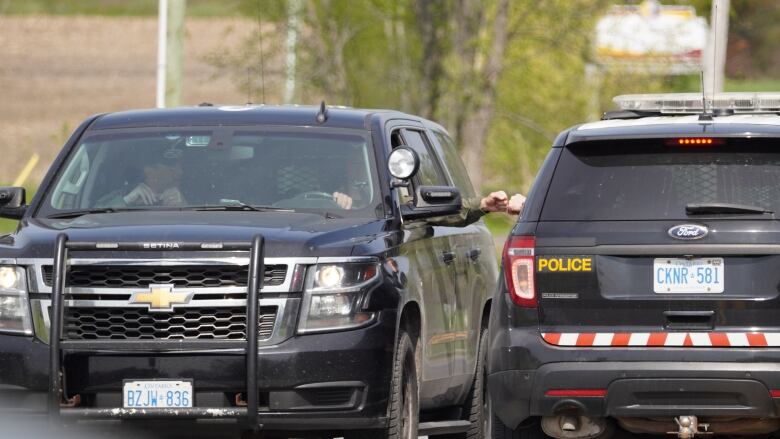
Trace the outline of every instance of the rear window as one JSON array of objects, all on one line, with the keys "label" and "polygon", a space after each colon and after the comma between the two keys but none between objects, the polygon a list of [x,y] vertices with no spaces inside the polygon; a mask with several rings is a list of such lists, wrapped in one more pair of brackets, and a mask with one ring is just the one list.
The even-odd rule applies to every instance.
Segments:
[{"label": "rear window", "polygon": [[[686,205],[690,203],[731,203],[758,207],[780,213],[780,140],[729,139],[726,144],[715,146],[671,146],[660,140],[630,140],[574,144],[564,148],[554,174],[540,220],[553,221],[685,219],[696,218],[686,214]],[[775,218],[765,214],[763,218]]]}]

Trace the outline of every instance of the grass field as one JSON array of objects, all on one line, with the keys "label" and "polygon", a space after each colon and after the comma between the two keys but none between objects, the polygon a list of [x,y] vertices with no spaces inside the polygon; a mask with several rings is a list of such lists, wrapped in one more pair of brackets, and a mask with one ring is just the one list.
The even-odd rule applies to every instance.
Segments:
[{"label": "grass field", "polygon": [[[155,16],[158,12],[158,0],[16,0],[0,0],[0,14],[15,15],[91,15],[114,16]],[[187,15],[191,17],[227,17],[240,15],[241,0],[186,0],[186,7]]]}]

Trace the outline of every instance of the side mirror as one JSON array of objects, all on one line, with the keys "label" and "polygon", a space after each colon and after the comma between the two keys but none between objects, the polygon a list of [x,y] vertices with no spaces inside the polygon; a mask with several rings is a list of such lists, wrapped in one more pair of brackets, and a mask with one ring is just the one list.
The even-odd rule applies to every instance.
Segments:
[{"label": "side mirror", "polygon": [[20,207],[24,205],[26,201],[26,192],[24,188],[20,187],[0,187],[0,207],[9,208],[16,208]]},{"label": "side mirror", "polygon": [[402,181],[408,180],[414,176],[417,172],[420,164],[419,159],[415,151],[408,147],[402,146],[394,149],[388,157],[388,169],[391,175],[395,178]]},{"label": "side mirror", "polygon": [[26,209],[26,192],[24,188],[20,187],[0,187],[0,217],[3,217],[13,219],[21,219]]},{"label": "side mirror", "polygon": [[418,188],[416,205],[413,207],[406,205],[402,207],[402,214],[404,218],[413,219],[417,219],[434,217],[455,214],[459,213],[462,208],[462,201],[460,192],[456,187],[444,186],[423,186]]}]

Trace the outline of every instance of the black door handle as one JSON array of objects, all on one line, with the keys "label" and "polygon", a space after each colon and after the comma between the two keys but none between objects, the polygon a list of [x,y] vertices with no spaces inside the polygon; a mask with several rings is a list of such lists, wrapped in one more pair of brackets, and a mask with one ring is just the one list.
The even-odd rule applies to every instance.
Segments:
[{"label": "black door handle", "polygon": [[443,261],[445,264],[449,264],[453,262],[456,256],[454,252],[448,251],[443,251],[442,253],[442,257]]},{"label": "black door handle", "polygon": [[471,249],[468,253],[468,257],[473,261],[477,261],[479,258],[481,254],[481,249],[479,248],[473,248],[475,249]]}]

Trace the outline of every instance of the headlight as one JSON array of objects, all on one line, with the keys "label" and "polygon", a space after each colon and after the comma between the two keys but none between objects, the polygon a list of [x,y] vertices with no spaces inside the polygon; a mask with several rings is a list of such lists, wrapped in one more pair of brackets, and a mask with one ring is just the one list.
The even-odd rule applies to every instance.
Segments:
[{"label": "headlight", "polygon": [[0,266],[0,332],[23,334],[32,335],[32,328],[28,301],[24,268],[11,266]]},{"label": "headlight", "polygon": [[363,311],[364,299],[367,291],[377,284],[378,274],[378,263],[363,263],[321,264],[314,267],[308,272],[304,297],[298,332],[305,333],[351,329],[366,325],[374,320],[375,313]]}]

